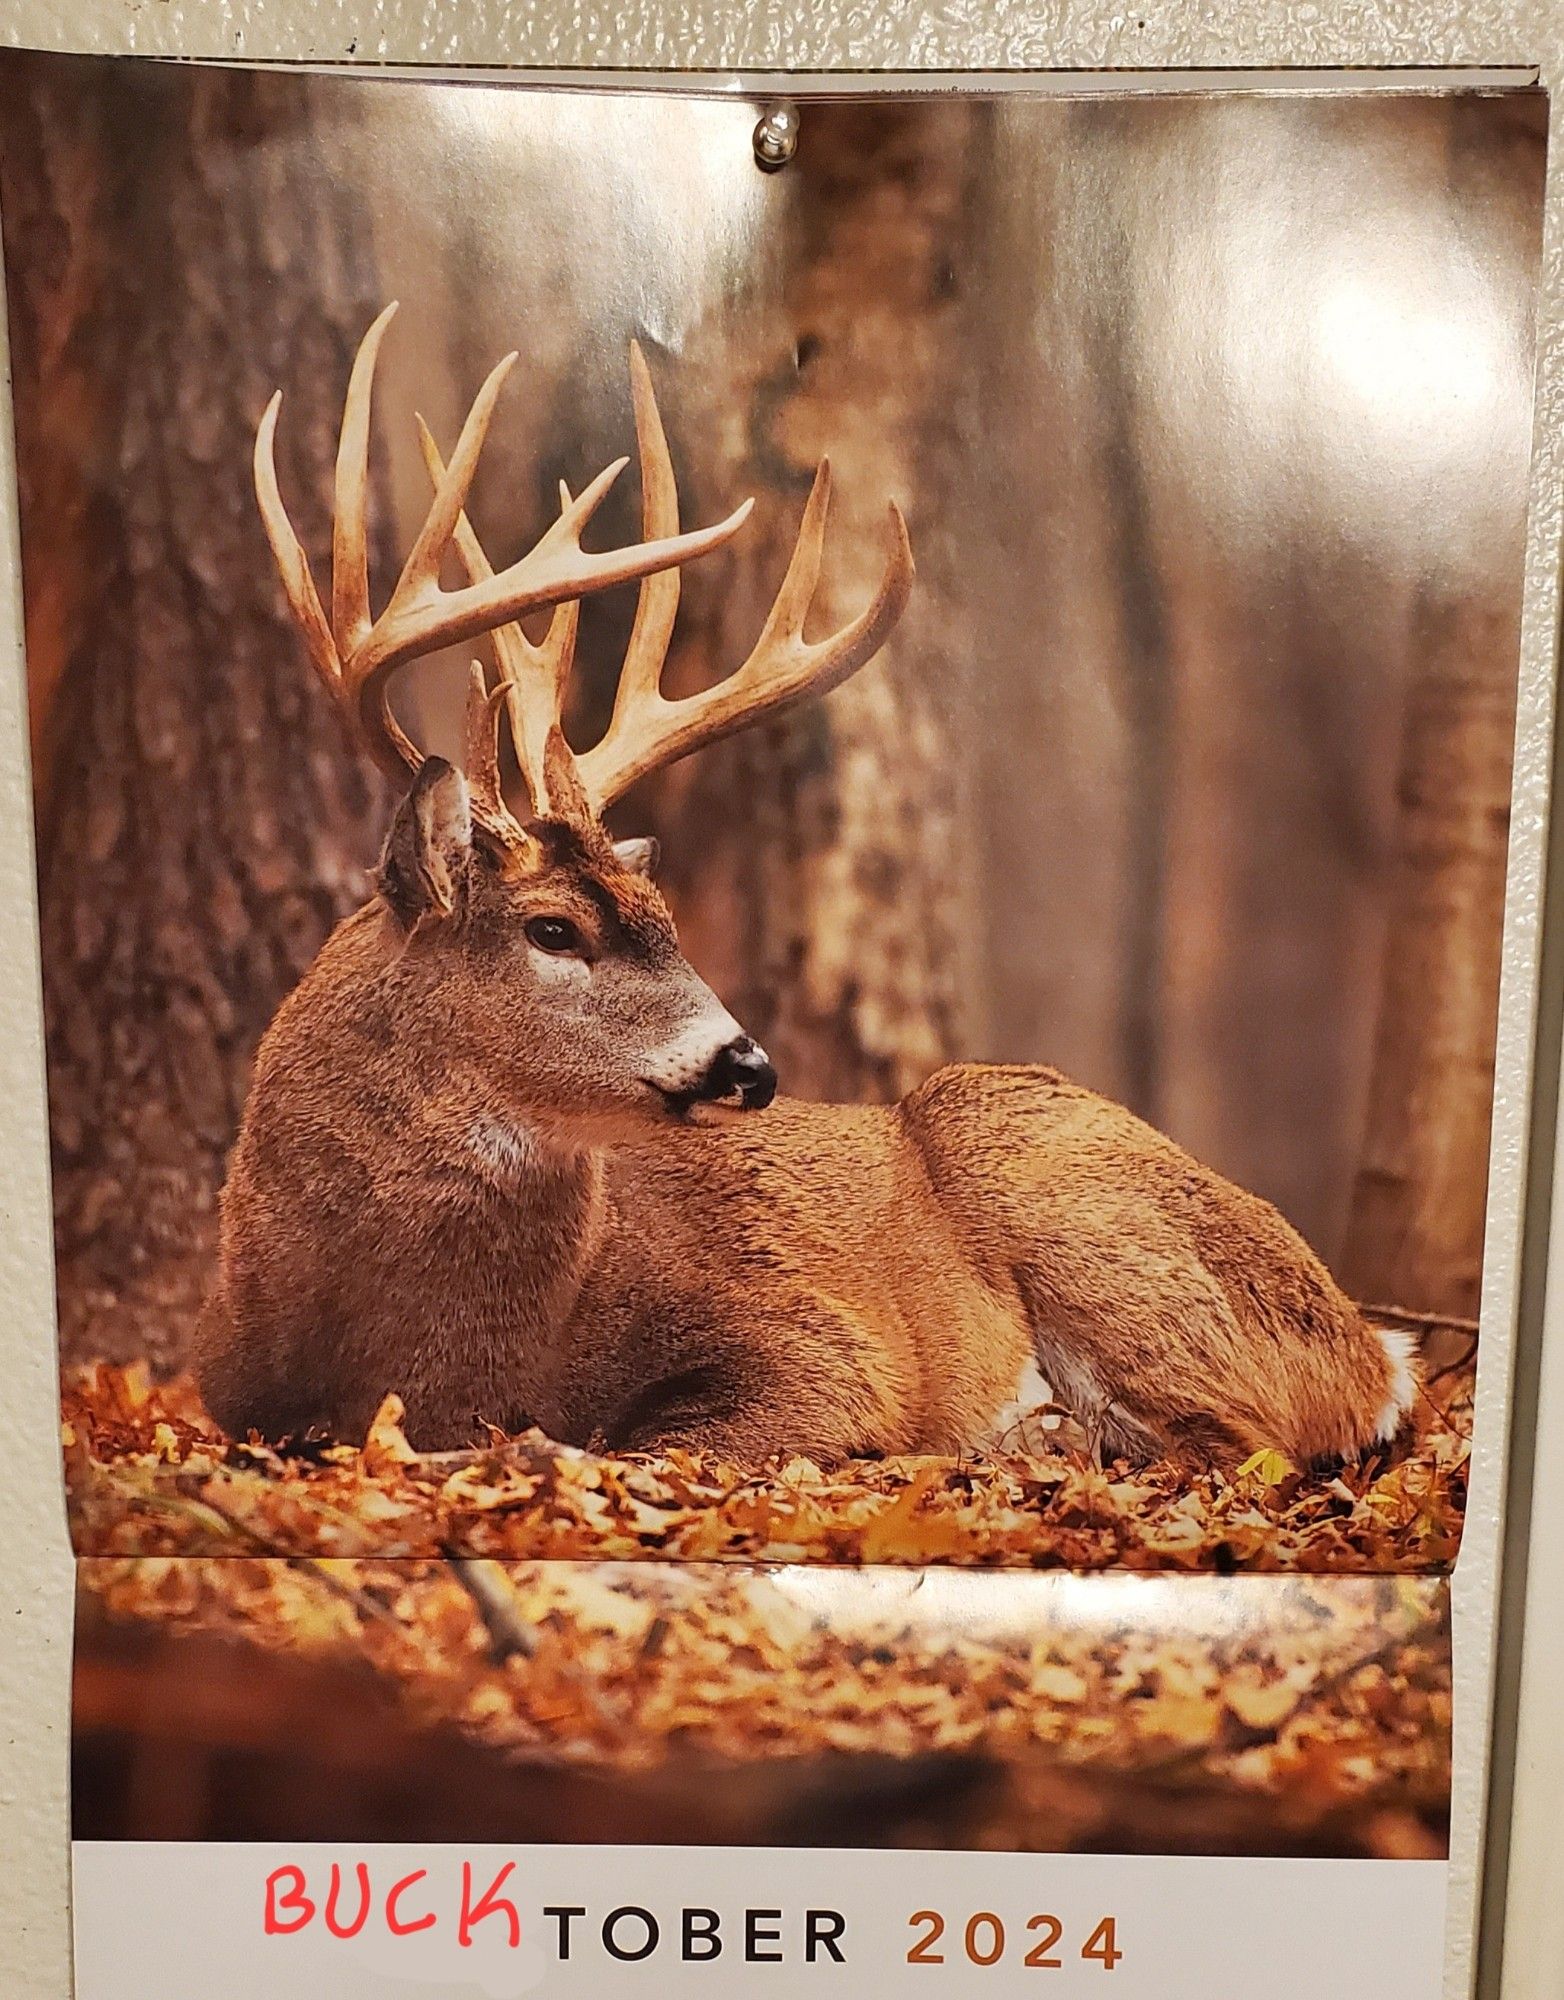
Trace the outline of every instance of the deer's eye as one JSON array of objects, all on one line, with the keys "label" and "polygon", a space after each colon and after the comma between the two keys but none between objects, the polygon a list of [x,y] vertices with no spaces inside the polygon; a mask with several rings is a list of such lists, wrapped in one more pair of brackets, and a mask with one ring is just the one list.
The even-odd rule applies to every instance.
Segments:
[{"label": "deer's eye", "polygon": [[585,951],[585,941],[579,928],[567,918],[552,916],[540,916],[529,919],[524,926],[526,938],[540,950],[553,954],[579,954]]}]

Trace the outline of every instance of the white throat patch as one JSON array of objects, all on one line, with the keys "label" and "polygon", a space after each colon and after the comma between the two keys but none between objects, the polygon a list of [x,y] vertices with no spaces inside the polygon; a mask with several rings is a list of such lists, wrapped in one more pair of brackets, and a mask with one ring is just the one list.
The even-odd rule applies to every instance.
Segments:
[{"label": "white throat patch", "polygon": [[523,1120],[505,1119],[484,1112],[473,1119],[466,1136],[466,1150],[491,1178],[504,1182],[514,1181],[543,1163],[545,1151],[538,1133]]}]

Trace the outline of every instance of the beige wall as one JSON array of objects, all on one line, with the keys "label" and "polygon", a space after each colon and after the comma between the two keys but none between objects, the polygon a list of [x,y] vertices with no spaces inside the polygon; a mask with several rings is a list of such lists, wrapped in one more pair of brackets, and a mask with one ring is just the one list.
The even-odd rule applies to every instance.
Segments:
[{"label": "beige wall", "polygon": [[[532,0],[530,5],[274,0],[253,6],[213,0],[10,0],[0,30],[9,43],[95,51],[239,59],[652,68],[1016,70],[1036,67],[1537,66],[1548,83],[1564,78],[1564,13],[1555,0],[1478,0],[1455,11],[1441,0],[1319,0],[1305,23],[1288,0],[1244,0],[1227,19],[1168,0],[1123,10],[1110,0],[955,0],[930,18],[908,3],[825,7],[815,0],[719,5],[713,0]],[[67,1991],[65,1798],[70,1578],[59,1489],[44,1125],[9,418],[0,447],[0,632],[4,649],[0,717],[0,1130],[0,1320],[7,1393],[0,1401],[0,1457],[8,1503],[0,1551],[0,1959],[8,2000],[55,2000]],[[1506,1425],[1518,1294],[1523,1387],[1531,1394],[1543,1303],[1537,1286],[1518,1283],[1548,784],[1564,412],[1564,201],[1557,178],[1560,121],[1556,120],[1544,281],[1540,447],[1534,477],[1506,973],[1484,1307],[1484,1362],[1472,1507],[1458,1580],[1457,1816],[1453,1843],[1449,1994],[1466,1991],[1471,1970],[1504,1510]],[[1531,1720],[1557,1713],[1558,1641],[1564,1638],[1564,1575],[1535,1567],[1532,1653],[1524,1704],[1520,1827],[1531,1830],[1512,1858],[1517,1920],[1504,1990],[1511,2000],[1543,2000],[1564,1982],[1564,1910],[1548,1885],[1557,1857],[1541,1788],[1549,1731]],[[1552,1425],[1564,1424],[1559,1352],[1543,1388]],[[1554,1473],[1552,1532],[1564,1531],[1564,1496]],[[1545,1212],[1549,1174],[1533,1175],[1532,1206]]]}]

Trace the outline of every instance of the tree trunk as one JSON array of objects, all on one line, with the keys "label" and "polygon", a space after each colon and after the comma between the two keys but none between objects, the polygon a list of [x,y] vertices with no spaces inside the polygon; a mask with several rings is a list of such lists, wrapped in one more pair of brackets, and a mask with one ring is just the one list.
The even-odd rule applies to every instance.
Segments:
[{"label": "tree trunk", "polygon": [[[1446,1315],[1475,1316],[1480,1296],[1508,845],[1526,488],[1525,453],[1516,449],[1484,494],[1490,518],[1473,533],[1483,562],[1424,579],[1412,607],[1408,643],[1412,669],[1398,790],[1399,836],[1365,1136],[1340,1276],[1358,1297]],[[1528,286],[1537,258],[1545,110],[1535,102],[1518,106],[1500,146],[1478,99],[1451,105],[1446,128],[1446,171],[1452,206],[1505,237],[1512,283]]]},{"label": "tree trunk", "polygon": [[314,85],[278,76],[112,66],[112,73],[13,67],[1,177],[24,485],[22,535],[40,830],[39,866],[62,1353],[178,1365],[209,1275],[218,1193],[259,1035],[338,917],[361,896],[385,800],[315,681],[286,610],[255,511],[248,464],[255,423],[272,388],[286,384],[279,472],[307,546],[321,552],[340,399],[353,346],[378,301],[363,239],[345,224],[311,115]]},{"label": "tree trunk", "polygon": [[1340,1276],[1359,1297],[1441,1314],[1476,1315],[1480,1287],[1500,965],[1518,629],[1511,613],[1425,599],[1414,618],[1414,653],[1419,664],[1410,693],[1400,790],[1401,828],[1366,1133]]}]

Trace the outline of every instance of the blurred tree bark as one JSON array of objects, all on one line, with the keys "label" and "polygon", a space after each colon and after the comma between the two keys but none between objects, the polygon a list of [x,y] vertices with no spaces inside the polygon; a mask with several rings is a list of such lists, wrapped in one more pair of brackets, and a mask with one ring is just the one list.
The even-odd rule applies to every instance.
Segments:
[{"label": "blurred tree bark", "polygon": [[[1420,582],[1411,608],[1407,644],[1412,665],[1398,788],[1399,817],[1382,988],[1365,1134],[1340,1277],[1358,1297],[1440,1314],[1476,1316],[1480,1299],[1494,1082],[1520,630],[1526,485],[1524,460],[1514,466],[1502,543],[1483,547],[1476,579],[1458,567]],[[1540,250],[1539,184],[1546,143],[1546,104],[1517,99],[1497,122],[1476,99],[1454,99],[1442,123],[1444,172],[1452,203],[1474,241],[1504,243],[1507,269],[1530,278]]]},{"label": "blurred tree bark", "polygon": [[1417,666],[1411,685],[1399,792],[1401,823],[1366,1132],[1340,1276],[1358,1297],[1443,1314],[1475,1316],[1480,1290],[1502,934],[1519,619],[1507,610],[1451,603],[1426,594],[1414,614],[1412,649]]},{"label": "blurred tree bark", "polygon": [[218,1192],[260,1033],[337,918],[358,899],[381,817],[381,789],[348,746],[290,624],[252,501],[249,464],[254,425],[273,386],[287,384],[279,467],[307,545],[322,550],[339,403],[353,344],[377,302],[365,244],[345,228],[311,124],[311,86],[262,74],[208,72],[178,91],[120,64],[98,82],[44,64],[12,74],[1,165],[17,390],[28,655],[32,700],[62,1353],[178,1363],[209,1275]]}]

